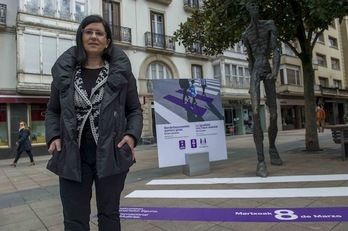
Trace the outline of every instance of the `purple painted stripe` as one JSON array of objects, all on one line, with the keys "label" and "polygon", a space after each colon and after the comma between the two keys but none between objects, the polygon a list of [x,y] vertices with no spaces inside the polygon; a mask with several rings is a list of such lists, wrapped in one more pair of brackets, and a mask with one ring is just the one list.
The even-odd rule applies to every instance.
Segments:
[{"label": "purple painted stripe", "polygon": [[348,221],[348,207],[334,207],[312,208],[172,208],[150,207],[120,207],[121,219],[150,220],[165,220],[188,221],[209,221],[232,222],[334,222],[332,221],[340,222],[344,222]]},{"label": "purple painted stripe", "polygon": [[189,103],[187,102],[184,104],[183,105],[182,99],[180,99],[171,95],[168,95],[162,98],[169,100],[170,102],[174,103],[179,106],[184,108],[189,111],[191,111],[197,115],[202,117],[207,110],[207,109],[204,108],[197,105],[195,105],[191,108]]},{"label": "purple painted stripe", "polygon": [[[208,103],[212,103],[214,99],[214,98],[203,96],[199,94],[197,94],[196,99],[198,99],[204,101]],[[183,90],[181,89],[180,89],[175,92],[182,94],[183,94]]]}]

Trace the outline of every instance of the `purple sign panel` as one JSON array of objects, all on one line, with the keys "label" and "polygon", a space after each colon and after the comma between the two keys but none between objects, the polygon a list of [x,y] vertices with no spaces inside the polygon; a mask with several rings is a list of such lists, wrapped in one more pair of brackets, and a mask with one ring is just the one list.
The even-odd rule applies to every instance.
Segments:
[{"label": "purple sign panel", "polygon": [[120,210],[121,215],[119,216],[123,219],[148,220],[165,220],[188,221],[209,221],[232,222],[334,222],[332,221],[344,222],[348,221],[348,207],[333,207],[329,208],[325,207],[321,208],[172,208],[150,207],[121,207]]}]

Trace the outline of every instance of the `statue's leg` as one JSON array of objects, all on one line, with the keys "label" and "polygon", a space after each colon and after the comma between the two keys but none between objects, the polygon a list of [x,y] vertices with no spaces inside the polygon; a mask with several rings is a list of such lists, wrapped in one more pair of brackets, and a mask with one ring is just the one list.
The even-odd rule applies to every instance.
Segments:
[{"label": "statue's leg", "polygon": [[272,166],[273,165],[282,165],[282,161],[277,150],[275,145],[275,141],[277,136],[278,129],[277,122],[277,117],[278,117],[277,113],[276,94],[275,81],[271,79],[266,79],[264,82],[265,89],[266,93],[266,104],[269,110],[270,116],[270,121],[268,129],[269,147],[269,152]]},{"label": "statue's leg", "polygon": [[251,78],[250,89],[250,93],[252,106],[253,120],[253,137],[256,148],[258,161],[256,173],[257,176],[263,177],[267,177],[268,174],[267,171],[266,165],[264,161],[263,142],[263,138],[264,138],[262,129],[259,109],[260,101],[260,79],[258,75],[254,74],[252,74]]}]

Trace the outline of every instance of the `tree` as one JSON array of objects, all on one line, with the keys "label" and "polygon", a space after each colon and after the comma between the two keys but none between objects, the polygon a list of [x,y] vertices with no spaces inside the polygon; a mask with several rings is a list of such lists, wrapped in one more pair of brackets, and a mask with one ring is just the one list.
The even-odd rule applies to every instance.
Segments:
[{"label": "tree", "polygon": [[[314,151],[319,150],[318,134],[317,134],[315,110],[316,106],[314,91],[315,78],[314,71],[312,64],[313,54],[313,49],[319,36],[327,29],[333,20],[338,18],[340,23],[347,14],[348,10],[347,0],[259,0],[260,7],[259,11],[260,15],[260,19],[273,19],[278,29],[278,40],[288,45],[291,49],[302,62],[304,82],[305,116],[306,124],[305,146],[307,151]],[[201,10],[197,10],[189,17],[185,23],[181,23],[178,30],[174,34],[174,38],[188,48],[195,42],[200,43],[204,53],[208,55],[214,55],[221,54],[226,49],[233,46],[236,42],[241,41],[242,34],[250,22],[250,18],[245,6],[247,0],[205,0]],[[294,46],[294,41],[298,41],[300,48],[299,52]]]}]

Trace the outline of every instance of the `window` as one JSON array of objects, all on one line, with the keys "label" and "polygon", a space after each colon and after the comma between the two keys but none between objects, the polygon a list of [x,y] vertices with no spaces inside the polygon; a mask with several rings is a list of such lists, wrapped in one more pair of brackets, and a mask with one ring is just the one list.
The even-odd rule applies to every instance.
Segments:
[{"label": "window", "polygon": [[322,32],[317,39],[317,42],[321,43],[325,43],[324,38],[324,36]]},{"label": "window", "polygon": [[84,18],[86,16],[86,12],[85,3],[83,0],[82,2],[76,1],[75,6],[75,19],[76,21],[81,22]]},{"label": "window", "polygon": [[26,3],[26,9],[28,13],[37,14],[39,13],[39,0],[27,0]]},{"label": "window", "polygon": [[0,147],[4,146],[8,146],[9,145],[8,140],[8,128],[7,113],[7,109],[6,104],[0,104]]},{"label": "window", "polygon": [[152,42],[154,47],[158,47],[163,48],[165,47],[164,40],[165,42],[164,27],[164,18],[162,14],[151,12],[151,24]]},{"label": "window", "polygon": [[333,83],[333,87],[335,88],[342,89],[342,84],[341,80],[335,80],[334,78]]},{"label": "window", "polygon": [[121,25],[120,20],[120,7],[119,3],[114,2],[106,0],[104,1],[103,2],[103,15],[104,19],[108,22],[110,27],[112,31],[112,35],[114,40],[116,40],[121,41],[121,37],[120,26]]},{"label": "window", "polygon": [[56,0],[45,0],[44,2],[43,13],[45,16],[54,17],[56,16]]},{"label": "window", "polygon": [[203,74],[202,65],[198,65],[192,64],[194,65],[191,65],[192,78],[194,79],[198,79],[203,78]]},{"label": "window", "polygon": [[[24,50],[23,65],[23,69],[25,73],[41,74],[45,74],[50,75],[51,73],[51,69],[54,63],[58,57],[60,55],[73,45],[74,43],[72,39],[67,39],[43,36],[36,35],[30,34],[24,34]],[[42,44],[40,46],[40,40]]]},{"label": "window", "polygon": [[319,66],[323,66],[326,67],[327,65],[326,60],[326,56],[321,54],[316,53],[318,54],[316,54],[317,58],[317,62]]},{"label": "window", "polygon": [[218,65],[214,65],[213,68],[214,75],[214,79],[218,79],[221,80],[221,71],[220,64],[216,64]]},{"label": "window", "polygon": [[332,58],[331,59],[331,68],[335,70],[340,70],[340,64],[338,59]]},{"label": "window", "polygon": [[39,74],[40,72],[40,37],[36,35],[24,34],[24,42],[25,40],[24,49],[24,72],[30,73],[34,73]]},{"label": "window", "polygon": [[60,0],[60,18],[69,20],[71,17],[71,13],[70,15],[71,11],[70,0]]},{"label": "window", "polygon": [[225,71],[226,85],[228,86],[232,86],[233,84],[232,80],[233,81],[231,74],[230,66],[229,64],[225,64]]},{"label": "window", "polygon": [[329,46],[332,47],[337,48],[338,46],[337,39],[333,37],[329,36],[328,42],[329,40]]},{"label": "window", "polygon": [[200,54],[202,54],[202,49],[200,43],[193,43],[192,49],[193,53]]},{"label": "window", "polygon": [[156,62],[149,65],[147,69],[146,76],[147,79],[171,79],[172,77],[170,70],[164,65]]},{"label": "window", "polygon": [[[295,56],[295,55],[291,48],[287,44],[283,43],[282,50],[282,54],[291,56]],[[294,45],[296,48],[296,44],[295,46],[296,42]]]},{"label": "window", "polygon": [[30,125],[31,131],[31,139],[33,143],[45,143],[45,119],[44,114],[46,110],[46,104],[31,104],[31,121]]},{"label": "window", "polygon": [[[67,20],[73,20],[81,22],[83,18],[87,15],[87,10],[86,8],[87,4],[87,0],[22,0],[20,6],[23,11],[33,14],[42,15],[49,17],[55,17]],[[23,8],[22,3],[24,6]]]},{"label": "window", "polygon": [[319,77],[319,84],[324,87],[328,87],[328,78],[323,77]]},{"label": "window", "polygon": [[42,39],[42,44],[43,42],[42,49],[42,57],[44,61],[45,62],[42,62],[43,69],[42,73],[50,75],[51,73],[51,69],[57,58],[57,39],[52,37],[47,37],[43,36]]},{"label": "window", "polygon": [[300,67],[294,66],[289,67],[288,65],[288,67],[280,69],[280,78],[281,84],[286,85],[286,84],[293,85],[301,86],[300,77]]},{"label": "window", "polygon": [[57,57],[58,57],[73,45],[73,41],[72,40],[59,38],[58,43],[59,41],[58,49],[59,53]]},{"label": "window", "polygon": [[188,6],[192,8],[198,8],[199,6],[199,1],[197,0],[188,0]]},{"label": "window", "polygon": [[232,72],[232,83],[234,83],[234,86],[237,87],[238,87],[238,78],[237,69],[237,65],[232,64],[231,66]]}]

